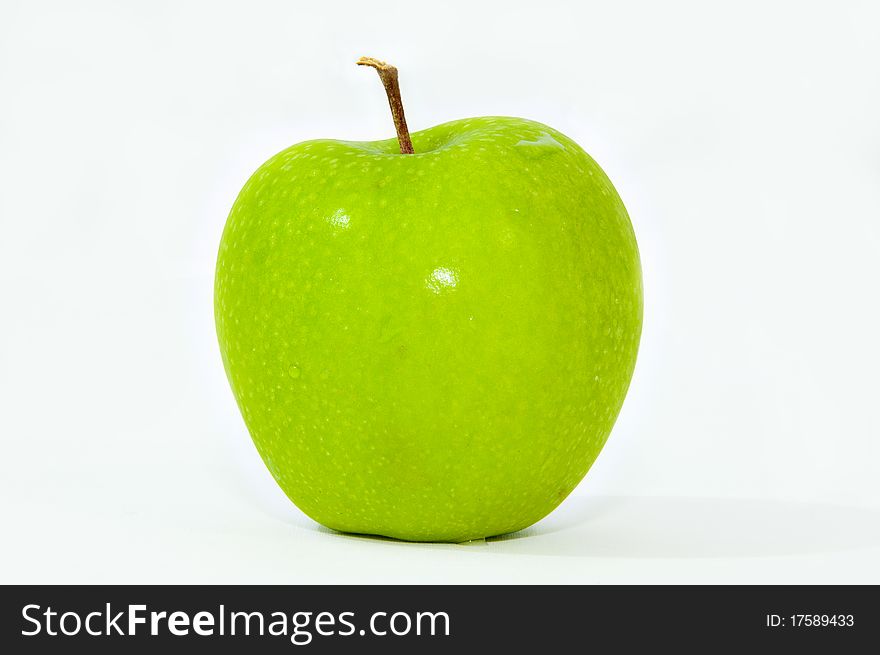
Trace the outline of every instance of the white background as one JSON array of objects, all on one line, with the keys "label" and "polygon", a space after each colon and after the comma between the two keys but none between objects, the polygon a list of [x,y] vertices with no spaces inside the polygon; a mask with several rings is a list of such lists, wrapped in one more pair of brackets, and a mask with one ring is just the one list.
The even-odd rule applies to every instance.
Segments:
[{"label": "white background", "polygon": [[[880,9],[872,2],[384,2],[8,2],[0,3],[0,289],[0,582],[880,582],[880,420],[878,414],[880,235]],[[393,135],[387,105],[375,73],[353,64],[364,53],[397,63],[411,129],[478,114],[520,115],[551,124],[579,142],[607,170],[630,211],[642,252],[646,295],[645,332],[632,388],[612,437],[587,479],[555,513],[523,534],[467,545],[418,545],[334,534],[314,525],[282,495],[257,457],[226,383],[215,338],[212,309],[213,265],[226,214],[249,173],[276,151],[308,138],[376,139]]]}]

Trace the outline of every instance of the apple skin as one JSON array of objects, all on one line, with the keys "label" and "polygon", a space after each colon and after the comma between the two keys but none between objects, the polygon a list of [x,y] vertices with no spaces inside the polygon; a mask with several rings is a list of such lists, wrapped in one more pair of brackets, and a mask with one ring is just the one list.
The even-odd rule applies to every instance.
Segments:
[{"label": "apple skin", "polygon": [[575,142],[545,125],[518,118],[484,117],[450,122],[412,134],[416,155],[400,155],[396,139],[375,142],[311,141],[292,146],[268,160],[248,181],[232,207],[220,245],[215,284],[215,323],[227,376],[257,450],[280,487],[304,513],[331,529],[418,541],[460,542],[521,530],[550,513],[581,481],[604,445],[624,400],[635,364],[642,323],[641,269],[635,236],[624,205],[604,172]]}]

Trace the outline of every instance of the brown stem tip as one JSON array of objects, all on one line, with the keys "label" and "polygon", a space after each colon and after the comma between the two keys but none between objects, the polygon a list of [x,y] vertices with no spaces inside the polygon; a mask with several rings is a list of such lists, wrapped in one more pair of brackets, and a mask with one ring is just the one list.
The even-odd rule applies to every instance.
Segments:
[{"label": "brown stem tip", "polygon": [[372,67],[376,69],[385,89],[389,102],[400,148],[401,154],[413,154],[414,152],[404,114],[398,79],[398,70],[393,66],[377,59],[369,57],[362,57],[355,63],[359,65]]}]

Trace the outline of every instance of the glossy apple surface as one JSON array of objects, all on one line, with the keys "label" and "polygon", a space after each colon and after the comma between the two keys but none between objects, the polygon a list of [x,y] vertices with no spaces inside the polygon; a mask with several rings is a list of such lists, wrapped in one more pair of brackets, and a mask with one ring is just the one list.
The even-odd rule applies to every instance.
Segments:
[{"label": "glossy apple surface", "polygon": [[312,519],[339,531],[384,535],[408,540],[463,541],[524,529],[553,510],[582,479],[604,445],[620,409],[633,372],[641,329],[642,287],[637,245],[627,212],[605,173],[576,143],[545,125],[522,119],[491,117],[454,121],[412,135],[416,155],[400,155],[396,139],[376,142],[312,141],[298,144],[269,159],[249,180],[235,202],[223,234],[216,271],[215,306],[217,332],[227,375],[253,441],[272,475],[291,500]]}]

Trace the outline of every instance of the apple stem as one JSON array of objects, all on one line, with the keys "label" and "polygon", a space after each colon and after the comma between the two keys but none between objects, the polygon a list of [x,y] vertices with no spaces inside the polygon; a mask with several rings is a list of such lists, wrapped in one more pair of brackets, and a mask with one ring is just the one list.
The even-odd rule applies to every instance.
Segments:
[{"label": "apple stem", "polygon": [[405,118],[398,80],[398,71],[396,67],[371,57],[361,57],[356,63],[363,66],[369,66],[376,69],[384,86],[390,106],[400,148],[401,154],[415,154]]}]

